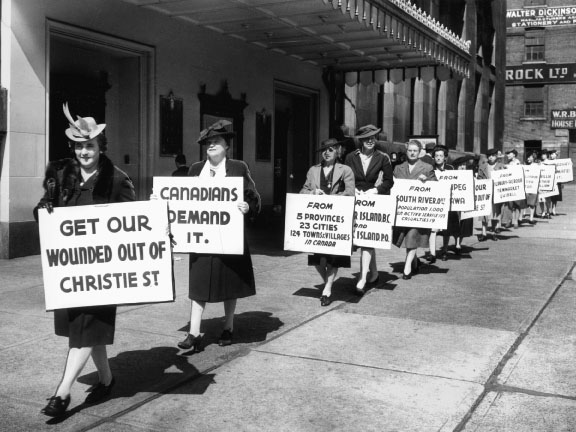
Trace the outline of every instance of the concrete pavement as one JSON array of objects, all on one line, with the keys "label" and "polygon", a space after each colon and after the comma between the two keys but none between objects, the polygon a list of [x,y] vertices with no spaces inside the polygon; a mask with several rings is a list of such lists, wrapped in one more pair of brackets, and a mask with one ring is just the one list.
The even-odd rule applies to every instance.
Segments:
[{"label": "concrete pavement", "polygon": [[93,365],[89,363],[73,389],[70,414],[59,420],[51,420],[39,413],[61,377],[67,350],[67,341],[53,335],[52,314],[44,311],[40,259],[36,256],[0,262],[0,359],[2,420],[0,430],[18,431],[41,430],[162,431],[167,430],[242,431],[576,431],[576,283],[572,278],[576,246],[576,186],[565,186],[565,201],[559,204],[560,216],[500,234],[500,241],[477,242],[476,237],[465,239],[464,254],[423,267],[422,273],[407,281],[400,278],[404,254],[402,250],[377,251],[381,282],[360,300],[350,294],[358,267],[358,257],[355,253],[351,269],[341,269],[332,294],[337,300],[328,308],[319,307],[319,276],[306,263],[306,255],[281,252],[281,239],[272,237],[265,229],[250,232],[258,295],[238,302],[234,345],[222,348],[215,343],[222,329],[222,305],[208,305],[202,328],[208,344],[204,352],[187,357],[175,347],[188,327],[189,303],[187,296],[187,260],[184,254],[175,263],[177,300],[173,303],[119,307],[115,345],[109,347],[110,363],[118,382],[110,399],[90,408],[82,404],[90,385],[98,381]]}]

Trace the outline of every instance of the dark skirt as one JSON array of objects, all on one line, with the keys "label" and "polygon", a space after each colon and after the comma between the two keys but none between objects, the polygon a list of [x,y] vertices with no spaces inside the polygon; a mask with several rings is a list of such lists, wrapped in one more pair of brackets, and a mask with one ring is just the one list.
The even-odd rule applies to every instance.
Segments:
[{"label": "dark skirt", "polygon": [[457,211],[448,211],[448,217],[447,228],[438,232],[438,235],[443,236],[450,236],[448,237],[457,236],[460,234],[460,222],[459,217]]},{"label": "dark skirt", "polygon": [[308,256],[308,266],[315,266],[320,265],[321,258],[326,258],[326,263],[333,267],[340,268],[351,268],[351,259],[349,256],[345,256],[322,254],[314,254]]},{"label": "dark skirt", "polygon": [[393,244],[400,248],[414,249],[419,247],[421,248],[425,248],[429,246],[429,238],[431,230],[423,228],[395,227],[393,229]]},{"label": "dark skirt", "polygon": [[562,201],[562,193],[563,185],[560,183],[558,183],[558,190],[559,194],[557,195],[551,196],[550,199],[553,205],[554,204],[555,204]]},{"label": "dark skirt", "polygon": [[538,194],[528,193],[526,195],[526,202],[527,206],[532,206],[532,207],[536,206],[536,205],[538,201]]},{"label": "dark skirt", "polygon": [[255,295],[255,282],[251,258],[247,243],[245,242],[243,255],[214,255],[190,254],[189,281],[189,299],[204,302],[221,302]]},{"label": "dark skirt", "polygon": [[74,348],[91,347],[101,345],[112,345],[114,340],[116,311],[116,306],[94,306],[92,307],[86,307],[63,309],[59,309],[54,311],[55,334],[59,336],[64,336],[69,338],[69,347]]}]

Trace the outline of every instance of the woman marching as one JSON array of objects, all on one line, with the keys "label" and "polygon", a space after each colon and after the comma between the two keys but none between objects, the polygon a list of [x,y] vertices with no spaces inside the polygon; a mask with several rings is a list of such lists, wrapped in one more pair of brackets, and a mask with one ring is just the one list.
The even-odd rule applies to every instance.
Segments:
[{"label": "woman marching", "polygon": [[[406,248],[406,258],[403,273],[403,280],[411,279],[413,273],[417,273],[419,268],[419,261],[416,255],[418,247],[428,247],[430,230],[422,228],[404,228],[396,227],[393,232],[394,236],[393,242],[398,247],[402,247]],[[406,162],[396,167],[394,171],[394,179],[406,179],[419,180],[423,182],[436,179],[433,167],[429,164],[420,160],[419,155],[422,149],[422,143],[417,140],[410,140],[406,145]]]},{"label": "woman marching", "polygon": [[[339,153],[340,142],[333,138],[322,141],[318,150],[321,154],[322,159],[321,163],[313,166],[308,170],[306,181],[300,193],[302,194],[323,195],[335,195],[354,196],[354,176],[351,169],[347,166],[337,162],[337,158]],[[320,300],[321,306],[327,306],[332,303],[331,296],[333,283],[335,279],[339,267],[350,268],[350,257],[346,256],[342,256],[318,254],[309,255],[308,262],[309,265],[314,265],[323,279],[324,285]]]},{"label": "woman marching", "polygon": [[[191,254],[189,266],[189,297],[191,301],[190,327],[185,339],[178,343],[178,348],[199,352],[203,350],[202,342],[203,336],[200,332],[201,320],[206,303],[224,302],[225,324],[217,344],[224,346],[233,344],[234,316],[237,299],[255,295],[255,283],[251,257],[247,242],[244,240],[244,250],[242,255]],[[201,132],[197,142],[206,148],[207,160],[195,163],[190,167],[189,175],[207,179],[229,177],[242,177],[244,186],[244,201],[238,203],[238,210],[245,215],[256,215],[260,209],[260,197],[245,162],[227,158],[227,152],[235,133],[225,128],[233,123],[225,120],[220,120]]]},{"label": "woman marching", "polygon": [[[134,201],[135,197],[134,187],[129,177],[112,163],[105,153],[107,149],[107,141],[103,132],[106,124],[97,124],[92,117],[77,117],[76,122],[70,114],[66,103],[64,112],[70,124],[65,133],[76,157],[49,163],[43,185],[46,192],[34,212],[37,220],[37,208],[46,208],[50,214],[53,207],[62,207]],[[54,394],[41,412],[47,416],[56,417],[63,415],[70,403],[71,388],[88,360],[91,356],[98,372],[99,382],[86,397],[85,404],[92,404],[100,401],[109,396],[115,381],[108,362],[106,346],[113,344],[115,329],[116,306],[95,306],[63,309],[56,310],[54,314],[56,335],[69,337],[69,350],[63,376]]]},{"label": "woman marching", "polygon": [[[367,125],[358,129],[355,138],[360,141],[361,148],[347,155],[345,164],[350,167],[354,175],[355,183],[355,195],[372,194],[378,194],[389,195],[393,184],[393,173],[391,163],[388,155],[376,150],[376,136],[382,130],[372,125]],[[378,274],[375,257],[375,252],[374,248],[369,248],[361,247],[360,272],[360,276],[356,286],[356,294],[360,296],[364,294],[364,288],[367,283],[371,284],[377,282],[378,278]],[[367,278],[370,271],[370,279]]]}]

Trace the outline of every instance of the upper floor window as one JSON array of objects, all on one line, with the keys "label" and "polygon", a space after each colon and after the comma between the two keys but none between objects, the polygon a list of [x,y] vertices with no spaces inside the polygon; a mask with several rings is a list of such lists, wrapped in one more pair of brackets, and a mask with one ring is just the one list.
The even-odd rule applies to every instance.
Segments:
[{"label": "upper floor window", "polygon": [[538,86],[536,87],[524,87],[524,117],[544,117],[544,86]]},{"label": "upper floor window", "polygon": [[545,57],[545,35],[543,30],[538,30],[534,31],[525,31],[525,61],[544,61]]}]

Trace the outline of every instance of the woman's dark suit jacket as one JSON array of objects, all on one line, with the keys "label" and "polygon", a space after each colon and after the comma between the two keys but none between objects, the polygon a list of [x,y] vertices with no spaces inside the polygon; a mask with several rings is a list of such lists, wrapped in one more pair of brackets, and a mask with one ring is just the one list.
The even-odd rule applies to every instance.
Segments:
[{"label": "woman's dark suit jacket", "polygon": [[[255,294],[255,283],[251,257],[246,239],[244,243],[244,251],[242,255],[191,254],[189,268],[189,299],[205,302],[218,302],[251,296]],[[245,162],[231,159],[225,160],[226,177],[244,177],[244,201],[248,203],[250,209],[247,215],[256,215],[260,209],[260,198],[250,174],[248,167]],[[188,176],[199,176],[204,166],[207,161],[194,163],[190,168]]]},{"label": "woman's dark suit jacket", "polygon": [[355,187],[359,190],[364,191],[377,187],[378,194],[389,195],[394,182],[393,177],[393,171],[389,156],[379,151],[375,151],[372,157],[365,175],[360,157],[360,150],[357,150],[347,155],[345,164],[351,168],[355,179]]}]

